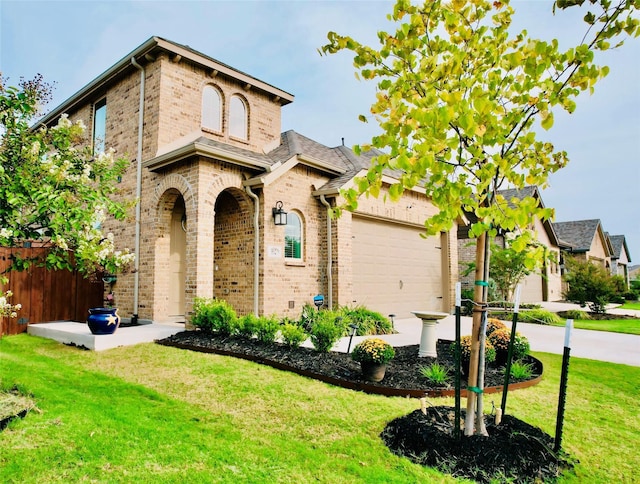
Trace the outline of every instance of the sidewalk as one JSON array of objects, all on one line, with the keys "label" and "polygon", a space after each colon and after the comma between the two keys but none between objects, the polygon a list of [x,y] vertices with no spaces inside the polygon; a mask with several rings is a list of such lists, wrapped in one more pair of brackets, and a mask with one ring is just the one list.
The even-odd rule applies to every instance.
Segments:
[{"label": "sidewalk", "polygon": [[[597,331],[573,329],[571,340],[571,356],[634,366],[640,366],[640,336]],[[564,345],[565,328],[518,322],[516,330],[528,338],[533,351],[544,352],[563,355]],[[399,334],[378,336],[396,346],[419,344],[422,325],[421,319],[416,318],[395,320],[394,325]],[[451,315],[441,320],[437,327],[437,338],[455,340],[455,317]],[[461,317],[461,336],[471,334],[472,322],[470,317]],[[341,339],[333,350],[347,352],[349,337]],[[350,347],[367,338],[355,336]],[[507,326],[511,328],[511,322],[506,322]]]}]

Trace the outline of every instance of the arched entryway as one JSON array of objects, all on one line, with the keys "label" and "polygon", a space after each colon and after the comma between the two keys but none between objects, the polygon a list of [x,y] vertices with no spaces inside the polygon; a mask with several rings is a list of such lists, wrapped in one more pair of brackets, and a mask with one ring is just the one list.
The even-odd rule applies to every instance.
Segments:
[{"label": "arched entryway", "polygon": [[184,321],[185,313],[186,266],[187,219],[184,200],[182,196],[178,196],[175,202],[171,215],[170,229],[169,260],[168,316],[172,319]]},{"label": "arched entryway", "polygon": [[230,188],[221,192],[218,196],[215,203],[214,246],[214,296],[230,303],[239,314],[246,314],[253,311],[253,261],[254,245],[253,240],[252,207],[244,192],[235,188]]}]

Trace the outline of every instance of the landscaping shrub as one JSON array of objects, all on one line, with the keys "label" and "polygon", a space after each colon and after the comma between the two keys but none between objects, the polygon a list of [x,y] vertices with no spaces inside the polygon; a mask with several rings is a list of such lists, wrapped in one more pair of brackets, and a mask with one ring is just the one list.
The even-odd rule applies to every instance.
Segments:
[{"label": "landscaping shrub", "polygon": [[533,374],[533,368],[531,364],[525,363],[518,361],[513,361],[510,370],[510,374],[513,379],[518,380],[527,380],[531,378]]},{"label": "landscaping shrub", "polygon": [[617,282],[605,269],[587,261],[578,260],[570,257],[566,259],[567,271],[565,278],[568,288],[564,295],[567,300],[572,301],[584,306],[588,303],[591,310],[597,313],[604,313],[606,308],[606,304],[612,296],[616,294],[616,286]]},{"label": "landscaping shrub", "polygon": [[352,360],[365,363],[385,364],[395,357],[395,349],[387,342],[379,338],[369,338],[357,344],[354,348],[351,354]]},{"label": "landscaping shrub", "polygon": [[348,334],[350,324],[358,325],[356,334],[360,336],[386,334],[393,334],[393,329],[390,320],[382,315],[381,313],[370,310],[363,306],[357,306],[352,308],[344,306],[339,309],[339,314],[343,319],[343,324]]},{"label": "landscaping shrub", "polygon": [[541,309],[535,309],[523,311],[519,313],[519,319],[523,322],[547,325],[556,324],[562,323],[562,319],[558,315],[547,310]]},{"label": "landscaping shrub", "polygon": [[[471,351],[471,335],[461,336],[460,346],[461,344],[461,360],[468,363],[470,359]],[[487,338],[485,346],[485,362],[488,363],[494,362],[496,358],[496,353],[495,349],[489,340]],[[455,352],[455,341],[450,346],[452,352]]]},{"label": "landscaping shrub", "polygon": [[508,350],[510,339],[510,330],[505,327],[505,328],[495,330],[491,334],[487,335],[488,341],[490,341],[493,346],[497,352],[507,352]]},{"label": "landscaping shrub", "polygon": [[498,319],[494,318],[488,318],[487,320],[486,331],[486,335],[488,336],[498,329],[506,329],[507,327],[503,322]]},{"label": "landscaping shrub", "polygon": [[299,346],[307,339],[307,335],[302,327],[297,325],[290,322],[286,322],[281,328],[281,333],[282,339],[285,345],[289,347],[294,348]]},{"label": "landscaping shrub", "polygon": [[197,327],[203,330],[224,335],[231,335],[237,330],[237,316],[234,310],[230,304],[223,300],[196,297],[194,301],[194,315],[192,318],[192,324]]},{"label": "landscaping shrub", "polygon": [[521,333],[516,332],[515,340],[513,347],[513,360],[521,360],[526,356],[530,354],[530,344],[528,340],[525,336],[520,334]]},{"label": "landscaping shrub", "polygon": [[421,375],[428,380],[430,384],[437,386],[442,386],[448,384],[449,375],[449,371],[447,367],[436,362],[435,362],[427,366],[421,366],[419,370]]},{"label": "landscaping shrub", "polygon": [[300,318],[297,324],[302,327],[306,331],[304,332],[310,333],[311,329],[318,318],[319,312],[315,307],[308,303],[305,303],[303,306]]},{"label": "landscaping shrub", "polygon": [[567,318],[565,319],[582,320],[591,320],[592,318],[589,314],[588,312],[583,311],[573,309],[575,310],[569,310],[562,312],[562,317]]},{"label": "landscaping shrub", "polygon": [[258,317],[251,313],[239,318],[237,325],[237,334],[245,338],[250,339],[254,337],[257,333],[259,322]]},{"label": "landscaping shrub", "polygon": [[461,291],[461,314],[465,316],[472,316],[473,312],[473,303],[474,293],[473,289],[465,289]]},{"label": "landscaping shrub", "polygon": [[263,343],[273,343],[276,339],[277,334],[280,328],[280,324],[279,319],[275,316],[262,316],[258,318],[258,322],[256,330],[256,336],[258,340]]},{"label": "landscaping shrub", "polygon": [[317,351],[324,352],[330,351],[334,344],[342,337],[344,330],[342,325],[342,321],[336,321],[337,318],[335,312],[327,310],[322,311],[318,311],[309,333],[312,344]]}]

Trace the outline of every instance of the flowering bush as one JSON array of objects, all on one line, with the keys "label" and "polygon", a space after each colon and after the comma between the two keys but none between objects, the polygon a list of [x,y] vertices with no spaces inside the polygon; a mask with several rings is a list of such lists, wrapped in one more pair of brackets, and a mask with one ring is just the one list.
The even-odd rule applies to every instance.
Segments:
[{"label": "flowering bush", "polygon": [[507,328],[505,324],[501,321],[499,319],[493,318],[488,318],[487,321],[486,331],[486,335],[488,336],[498,329],[505,329]]},{"label": "flowering bush", "polygon": [[395,350],[390,344],[379,338],[371,338],[363,341],[355,346],[351,354],[353,360],[361,362],[370,362],[380,364],[384,364],[390,361],[395,355]]},{"label": "flowering bush", "polygon": [[0,318],[4,317],[17,318],[17,312],[22,308],[21,304],[11,305],[9,301],[13,294],[10,290],[4,293],[0,290]]},{"label": "flowering bush", "polygon": [[506,328],[496,330],[487,336],[488,339],[497,351],[508,351],[509,344],[510,340],[510,330]]},{"label": "flowering bush", "polygon": [[[461,361],[469,361],[471,353],[471,335],[462,336],[460,341],[461,347]],[[490,340],[487,339],[485,342],[485,362],[488,363],[494,362],[496,358],[496,351],[492,344]],[[451,344],[451,351],[455,351],[455,342]]]}]

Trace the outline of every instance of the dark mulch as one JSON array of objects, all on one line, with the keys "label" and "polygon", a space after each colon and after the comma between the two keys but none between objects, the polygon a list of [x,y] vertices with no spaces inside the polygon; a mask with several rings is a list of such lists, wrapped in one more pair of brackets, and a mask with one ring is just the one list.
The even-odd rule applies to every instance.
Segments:
[{"label": "dark mulch", "polygon": [[[428,407],[426,416],[419,410],[389,423],[380,436],[392,452],[406,457],[419,464],[436,467],[455,476],[463,476],[482,482],[490,482],[491,478],[496,478],[502,483],[508,475],[510,482],[523,483],[540,481],[551,482],[564,470],[572,465],[552,452],[553,440],[548,434],[507,414],[499,426],[493,425],[493,418],[487,417],[488,437],[476,436],[455,439],[453,435],[453,407]],[[185,331],[160,341],[158,343],[199,351],[209,351],[246,357],[279,367],[326,376],[354,384],[364,384],[359,363],[353,361],[348,354],[335,352],[323,353],[304,347],[292,349],[280,344],[264,344],[257,341],[231,337],[222,337],[200,331]],[[438,358],[418,358],[418,345],[396,347],[396,356],[388,365],[383,382],[366,384],[385,388],[431,390],[425,378],[420,375],[419,368],[436,361],[453,369],[453,359],[449,341],[439,340],[438,345]],[[485,377],[485,387],[500,386],[504,383],[504,368],[488,365]],[[463,378],[462,389],[467,386]]]}]

